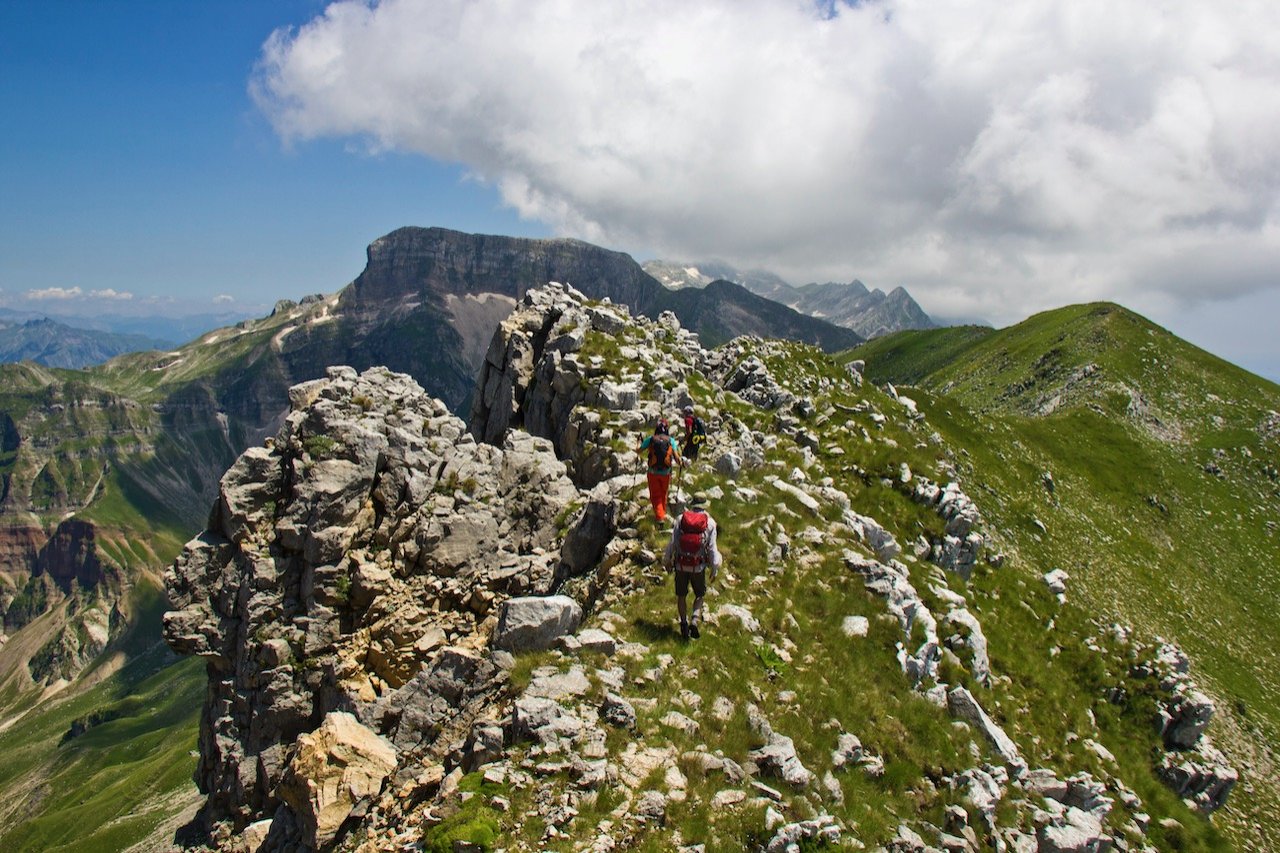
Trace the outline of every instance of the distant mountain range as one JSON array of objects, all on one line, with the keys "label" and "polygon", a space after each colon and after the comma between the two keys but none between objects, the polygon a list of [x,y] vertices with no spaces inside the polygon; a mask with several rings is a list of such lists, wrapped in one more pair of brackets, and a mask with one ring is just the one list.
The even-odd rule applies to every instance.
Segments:
[{"label": "distant mountain range", "polygon": [[168,348],[173,343],[135,334],[123,334],[74,327],[46,318],[18,322],[0,321],[0,362],[9,363],[29,360],[48,367],[77,369],[99,364],[123,353]]},{"label": "distant mountain range", "polygon": [[[54,311],[34,310],[9,306],[0,308],[0,326],[21,325],[31,321],[51,321],[81,332],[106,334],[144,339],[149,343],[144,348],[170,349],[194,339],[211,330],[236,324],[250,315],[243,311],[226,311],[168,315],[158,313],[136,314],[99,312],[91,314],[78,313],[72,310]],[[133,351],[128,349],[119,352]]]},{"label": "distant mountain range", "polygon": [[721,262],[701,262],[693,264],[652,259],[642,265],[644,270],[671,289],[703,288],[718,280],[733,282],[760,296],[776,301],[801,313],[852,329],[865,338],[870,339],[897,331],[934,328],[940,325],[930,318],[903,287],[898,287],[887,294],[878,289],[869,289],[859,280],[848,283],[812,283],[797,287],[766,270],[743,271]]}]

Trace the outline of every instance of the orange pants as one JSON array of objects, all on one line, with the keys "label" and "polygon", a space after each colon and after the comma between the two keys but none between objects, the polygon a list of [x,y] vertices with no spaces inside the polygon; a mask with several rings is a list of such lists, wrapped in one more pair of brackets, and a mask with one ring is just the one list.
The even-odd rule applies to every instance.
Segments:
[{"label": "orange pants", "polygon": [[667,497],[671,475],[649,472],[647,476],[650,499],[657,520],[662,521],[666,519]]}]

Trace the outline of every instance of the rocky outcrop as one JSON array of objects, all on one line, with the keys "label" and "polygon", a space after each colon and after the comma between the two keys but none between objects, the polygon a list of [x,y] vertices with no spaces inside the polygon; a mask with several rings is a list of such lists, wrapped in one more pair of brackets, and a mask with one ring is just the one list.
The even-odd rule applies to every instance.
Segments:
[{"label": "rocky outcrop", "polygon": [[311,848],[325,848],[333,841],[341,826],[357,805],[377,797],[385,780],[396,768],[395,749],[348,713],[331,711],[315,731],[298,737],[296,750],[279,787],[279,795],[293,810],[301,825],[303,842]]},{"label": "rocky outcrop", "polygon": [[1027,766],[1017,746],[1001,727],[990,718],[969,691],[961,685],[950,690],[947,694],[947,706],[953,716],[969,724],[981,734],[1011,773],[1016,776],[1020,776],[1026,772]]},{"label": "rocky outcrop", "polygon": [[587,488],[626,471],[633,456],[620,455],[613,443],[622,438],[603,425],[598,409],[624,414],[627,422],[642,434],[663,411],[670,412],[680,401],[675,397],[641,405],[641,388],[651,397],[652,377],[646,382],[646,371],[658,369],[678,383],[697,365],[702,353],[695,337],[681,329],[673,316],[666,315],[659,325],[679,337],[682,358],[674,358],[645,343],[658,330],[650,324],[637,321],[636,326],[649,334],[638,335],[625,354],[635,371],[605,380],[604,358],[584,352],[590,335],[610,338],[631,319],[625,307],[591,305],[584,295],[567,286],[555,284],[526,294],[521,307],[498,328],[479,374],[470,419],[472,434],[480,441],[499,444],[510,429],[520,429],[551,441],[577,483]]},{"label": "rocky outcrop", "polygon": [[806,788],[816,781],[815,775],[803,765],[797,753],[792,739],[775,731],[763,714],[756,706],[752,705],[747,708],[748,720],[755,735],[766,743],[751,751],[750,755],[763,775],[776,777],[796,788]]},{"label": "rocky outcrop", "polygon": [[276,439],[245,452],[225,475],[208,531],[190,542],[164,580],[174,609],[165,616],[165,637],[175,650],[207,660],[210,692],[202,716],[197,782],[207,798],[202,818],[216,834],[274,813],[283,801],[292,815],[279,831],[319,840],[336,827],[310,789],[329,785],[306,769],[333,763],[303,757],[294,742],[338,711],[390,744],[402,769],[435,759],[463,760],[454,739],[501,691],[511,659],[489,643],[509,599],[549,593],[561,568],[555,519],[583,500],[547,441],[513,432],[498,447],[474,442],[464,424],[408,377],[379,369],[330,368],[327,377],[291,389],[293,409]]},{"label": "rocky outcrop", "polygon": [[1239,775],[1220,750],[1214,746],[1205,732],[1215,712],[1213,700],[1196,687],[1190,675],[1190,661],[1178,647],[1161,641],[1147,660],[1134,666],[1130,675],[1157,680],[1162,697],[1158,714],[1157,727],[1167,749],[1157,765],[1157,773],[1175,792],[1204,813],[1211,813],[1222,807],[1239,779]]},{"label": "rocky outcrop", "polygon": [[[860,575],[867,590],[885,601],[888,612],[898,620],[904,642],[898,643],[898,659],[903,671],[914,686],[919,686],[936,678],[941,653],[937,631],[937,620],[924,603],[910,580],[909,572],[905,565],[892,561],[886,564],[871,560],[847,550],[843,557],[846,567]],[[909,651],[905,643],[918,633],[924,637],[914,652]]]},{"label": "rocky outcrop", "polygon": [[925,478],[915,478],[913,496],[918,502],[932,507],[946,522],[944,537],[932,544],[930,558],[935,563],[968,579],[985,543],[984,537],[975,529],[981,522],[981,516],[975,503],[962,490],[958,483],[952,482],[943,487]]},{"label": "rocky outcrop", "polygon": [[501,606],[493,638],[493,647],[515,652],[544,650],[550,648],[558,638],[573,633],[581,620],[581,607],[573,599],[561,595],[544,597],[540,596],[511,598]]}]

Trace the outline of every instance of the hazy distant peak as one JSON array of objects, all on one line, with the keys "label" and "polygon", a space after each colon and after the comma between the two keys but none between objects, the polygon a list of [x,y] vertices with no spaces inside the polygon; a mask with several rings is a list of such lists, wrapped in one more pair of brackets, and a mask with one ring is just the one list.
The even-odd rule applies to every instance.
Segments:
[{"label": "hazy distant peak", "polygon": [[722,261],[695,262],[652,260],[642,264],[644,270],[667,287],[675,289],[704,287],[714,280],[721,279],[738,284],[755,294],[774,300],[805,314],[849,328],[868,338],[906,329],[932,328],[936,325],[903,287],[898,286],[888,295],[878,288],[870,289],[858,279],[845,283],[838,282],[812,283],[794,287],[776,274],[763,270],[741,271]]}]

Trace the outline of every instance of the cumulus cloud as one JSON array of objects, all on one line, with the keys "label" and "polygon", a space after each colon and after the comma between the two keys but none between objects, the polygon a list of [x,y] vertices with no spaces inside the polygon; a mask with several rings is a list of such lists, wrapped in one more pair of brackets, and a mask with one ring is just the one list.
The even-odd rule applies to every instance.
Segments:
[{"label": "cumulus cloud", "polygon": [[74,299],[80,297],[84,291],[79,287],[64,288],[55,286],[41,289],[32,289],[27,291],[25,295],[27,299],[40,301],[41,300],[63,300]]},{"label": "cumulus cloud", "polygon": [[235,302],[235,297],[228,294],[219,294],[213,297],[213,303],[219,305],[223,305]]},{"label": "cumulus cloud", "polygon": [[1157,3],[961,0],[887,0],[856,3],[792,0],[523,0],[386,0],[374,4],[347,0],[297,30],[277,31],[263,47],[250,90],[285,141],[353,137],[372,150],[405,150],[463,166],[525,217],[606,245],[647,247],[673,258],[723,257],[741,266],[769,267],[795,281],[860,278],[879,287],[905,285],[933,311],[1013,318],[1036,308],[1094,298],[1181,302],[1273,289],[1280,264],[1280,5],[1254,0],[1225,4],[1186,0]]},{"label": "cumulus cloud", "polygon": [[120,291],[110,288],[89,291],[89,296],[96,298],[117,301],[128,301],[134,299],[134,293],[127,291]]}]

